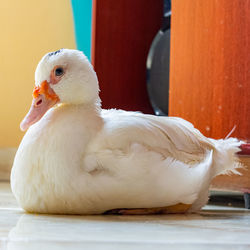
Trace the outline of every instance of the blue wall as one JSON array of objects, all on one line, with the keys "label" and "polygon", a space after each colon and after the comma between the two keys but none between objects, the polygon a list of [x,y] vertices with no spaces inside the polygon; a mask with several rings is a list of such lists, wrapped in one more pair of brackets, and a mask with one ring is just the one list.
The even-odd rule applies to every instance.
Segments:
[{"label": "blue wall", "polygon": [[71,0],[72,8],[73,12],[74,24],[75,33],[77,49],[83,51],[86,56],[90,59],[91,59],[91,40],[92,8],[92,0]]}]

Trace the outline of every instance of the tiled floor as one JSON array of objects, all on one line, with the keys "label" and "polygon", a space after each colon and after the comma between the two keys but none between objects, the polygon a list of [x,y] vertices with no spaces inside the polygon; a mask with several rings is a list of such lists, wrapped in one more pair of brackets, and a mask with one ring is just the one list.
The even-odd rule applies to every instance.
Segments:
[{"label": "tiled floor", "polygon": [[239,208],[230,208],[219,206],[206,206],[200,214],[182,215],[132,216],[116,216],[112,215],[98,216],[57,216],[26,214],[18,207],[11,193],[8,183],[0,183],[0,249],[23,249],[27,250],[32,249],[43,249],[47,250],[54,249],[85,249],[89,250],[96,249],[100,249],[104,250],[108,249],[117,250],[134,249],[138,250],[185,249],[250,249],[250,211]]}]

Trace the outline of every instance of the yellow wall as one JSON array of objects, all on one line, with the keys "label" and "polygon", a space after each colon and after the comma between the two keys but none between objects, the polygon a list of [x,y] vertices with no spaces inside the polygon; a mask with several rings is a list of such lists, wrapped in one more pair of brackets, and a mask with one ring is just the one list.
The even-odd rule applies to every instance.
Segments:
[{"label": "yellow wall", "polygon": [[48,52],[56,50],[60,48],[75,48],[75,43],[73,29],[73,20],[71,10],[70,0],[0,0],[0,25],[1,29],[0,46],[0,136],[0,148],[7,147],[15,147],[19,144],[23,134],[19,129],[19,123],[25,115],[28,110],[31,103],[32,95],[32,91],[34,84],[34,72],[37,64],[43,55]]}]

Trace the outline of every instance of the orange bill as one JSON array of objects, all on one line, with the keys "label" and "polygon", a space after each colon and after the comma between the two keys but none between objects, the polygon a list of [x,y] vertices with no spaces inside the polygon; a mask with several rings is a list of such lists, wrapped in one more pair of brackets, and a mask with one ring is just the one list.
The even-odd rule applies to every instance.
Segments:
[{"label": "orange bill", "polygon": [[31,106],[29,111],[23,120],[20,125],[21,130],[23,131],[27,130],[30,126],[40,120],[46,112],[58,102],[59,102],[59,98],[55,93],[51,87],[49,85],[47,81],[43,81],[40,86],[34,88],[33,94],[33,98]]}]

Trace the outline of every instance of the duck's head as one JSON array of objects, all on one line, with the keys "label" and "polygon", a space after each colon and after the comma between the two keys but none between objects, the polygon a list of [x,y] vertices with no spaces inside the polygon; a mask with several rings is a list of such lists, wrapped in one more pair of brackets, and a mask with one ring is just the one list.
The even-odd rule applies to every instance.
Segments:
[{"label": "duck's head", "polygon": [[23,120],[20,125],[21,130],[25,131],[30,126],[40,120],[47,110],[59,103],[76,105],[81,104],[91,104],[98,103],[99,99],[99,87],[96,74],[86,56],[81,52],[77,50],[61,49],[60,50],[46,54],[41,60],[38,65],[35,74],[35,87],[33,93],[33,99],[30,110]]}]

